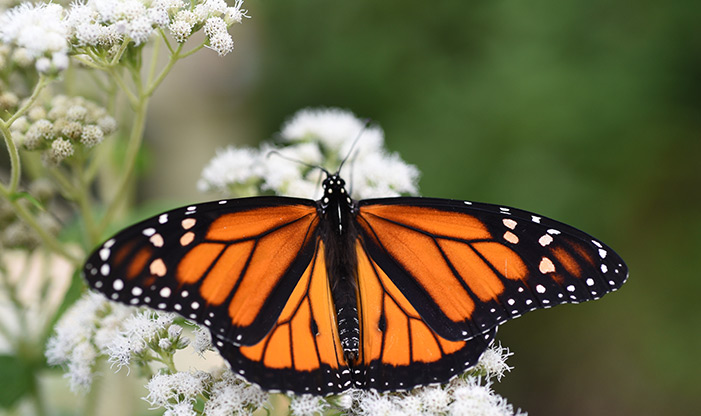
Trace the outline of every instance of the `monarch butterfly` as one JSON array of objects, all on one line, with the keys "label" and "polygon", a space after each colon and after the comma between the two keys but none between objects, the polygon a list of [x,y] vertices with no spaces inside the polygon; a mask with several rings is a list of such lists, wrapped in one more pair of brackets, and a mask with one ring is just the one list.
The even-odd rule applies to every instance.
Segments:
[{"label": "monarch butterfly", "polygon": [[445,382],[473,366],[494,338],[499,324],[535,309],[596,299],[619,288],[627,278],[627,266],[610,248],[582,231],[539,215],[510,207],[465,201],[414,197],[383,198],[353,201],[346,191],[343,178],[327,172],[320,201],[286,197],[256,197],[215,201],[171,210],[129,227],[103,243],[88,259],[83,271],[90,286],[116,301],[175,312],[210,329],[214,344],[235,373],[267,390],[328,395],[354,388],[394,391]]}]

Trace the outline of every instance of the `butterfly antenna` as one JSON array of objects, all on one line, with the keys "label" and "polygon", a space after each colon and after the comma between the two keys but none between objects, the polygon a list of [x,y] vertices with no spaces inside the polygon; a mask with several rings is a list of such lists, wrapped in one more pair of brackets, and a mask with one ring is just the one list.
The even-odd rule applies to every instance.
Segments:
[{"label": "butterfly antenna", "polygon": [[[354,154],[353,152],[360,138],[372,121],[370,118],[366,118],[364,124],[362,128],[354,140],[347,154],[340,164],[337,170],[338,174],[345,163],[350,157],[350,156]],[[357,154],[357,150],[356,152],[355,154]]]},{"label": "butterfly antenna", "polygon": [[326,174],[327,177],[331,175],[328,170],[327,170],[321,166],[315,165],[310,164],[300,160],[287,156],[276,150],[270,150],[266,155],[266,157],[271,157],[269,156],[275,155],[283,159],[300,164],[307,167],[311,169],[316,169],[320,170]]}]

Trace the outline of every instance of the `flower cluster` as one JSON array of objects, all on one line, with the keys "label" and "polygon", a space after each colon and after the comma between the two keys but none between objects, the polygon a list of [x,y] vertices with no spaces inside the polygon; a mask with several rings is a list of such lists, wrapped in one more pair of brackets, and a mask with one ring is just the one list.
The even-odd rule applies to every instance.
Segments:
[{"label": "flower cluster", "polygon": [[505,399],[494,392],[489,381],[484,382],[478,377],[457,378],[444,386],[418,388],[409,393],[381,394],[374,392],[356,392],[354,397],[353,414],[364,416],[377,415],[407,416],[411,415],[440,416],[474,415],[497,416],[526,415],[519,410],[515,410]]},{"label": "flower cluster", "polygon": [[47,72],[52,69],[61,70],[67,68],[69,46],[68,39],[69,29],[64,20],[64,10],[61,5],[52,3],[47,4],[41,3],[36,4],[24,3],[0,15],[0,40],[7,44],[13,44],[20,49],[18,53],[23,59],[14,59],[18,62],[36,61],[37,70],[41,72]]},{"label": "flower cluster", "polygon": [[388,153],[384,148],[384,138],[382,130],[376,126],[370,126],[347,110],[332,109],[306,109],[295,114],[283,127],[277,144],[264,143],[257,149],[228,147],[219,151],[204,169],[198,186],[201,191],[213,191],[234,196],[244,196],[265,193],[272,193],[311,198],[320,196],[320,183],[323,178],[322,168],[333,172],[340,168],[343,160],[349,158],[343,168],[348,169],[345,175],[349,183],[352,196],[359,199],[375,197],[417,193],[418,170],[414,166],[407,164],[395,153]]},{"label": "flower cluster", "polygon": [[85,148],[90,148],[101,142],[108,135],[116,131],[117,124],[114,118],[109,115],[105,109],[82,97],[69,97],[61,95],[54,97],[47,106],[37,105],[30,109],[26,116],[20,117],[12,126],[13,137],[25,149],[43,151],[43,161],[50,165],[55,165],[74,154],[76,145]]},{"label": "flower cluster", "polygon": [[90,0],[85,2],[74,2],[67,8],[55,3],[24,3],[0,14],[0,41],[15,48],[13,52],[0,53],[0,69],[4,66],[7,56],[11,54],[12,60],[22,67],[35,63],[37,70],[44,73],[61,71],[68,67],[70,53],[86,53],[85,48],[95,48],[115,53],[123,42],[132,42],[136,46],[146,43],[159,30],[167,30],[177,42],[183,43],[195,32],[204,29],[207,39],[207,46],[223,56],[233,50],[233,40],[227,29],[235,23],[240,23],[248,12],[242,8],[243,0],[235,0],[234,6],[228,6],[225,0],[200,0],[192,2],[181,0]]},{"label": "flower cluster", "polygon": [[234,6],[229,7],[224,0],[205,0],[205,2],[198,4],[191,10],[187,9],[178,11],[169,26],[170,33],[177,42],[182,43],[186,41],[190,35],[202,27],[208,40],[208,47],[222,56],[232,51],[234,46],[232,37],[227,30],[233,23],[241,23],[243,18],[248,17],[246,9],[241,9],[244,0],[237,0]]},{"label": "flower cluster", "polygon": [[174,315],[158,313],[150,311],[134,313],[136,309],[107,301],[102,295],[88,293],[75,304],[59,321],[55,328],[55,334],[48,341],[46,352],[47,362],[51,365],[66,365],[72,391],[87,391],[92,382],[96,360],[99,356],[107,356],[109,362],[118,369],[131,364],[144,365],[156,357],[172,353],[186,347],[190,340],[182,335],[182,327],[174,323]]},{"label": "flower cluster", "polygon": [[199,397],[208,397],[202,413],[208,416],[222,416],[234,414],[249,414],[265,404],[269,395],[256,386],[249,385],[236,378],[231,372],[225,369],[211,373],[201,371],[181,372],[170,374],[164,373],[153,376],[146,386],[149,393],[144,399],[155,408],[165,408],[165,415],[196,415],[193,405]]}]

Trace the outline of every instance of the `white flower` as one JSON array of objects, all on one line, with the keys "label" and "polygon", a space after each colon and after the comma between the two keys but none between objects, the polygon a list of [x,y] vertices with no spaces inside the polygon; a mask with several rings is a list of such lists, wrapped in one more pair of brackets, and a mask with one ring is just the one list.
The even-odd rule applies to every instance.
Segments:
[{"label": "white flower", "polygon": [[455,382],[452,388],[454,400],[448,408],[450,415],[474,415],[497,416],[526,415],[519,410],[515,414],[513,407],[502,397],[492,391],[488,382],[486,385],[481,385],[478,378],[471,377],[466,380],[462,380]]},{"label": "white flower", "polygon": [[226,9],[226,13],[224,19],[229,25],[236,23],[241,23],[243,18],[243,17],[250,18],[247,14],[247,10],[240,8],[243,4],[243,0],[236,0],[235,5]]},{"label": "white flower", "polygon": [[[206,166],[198,184],[199,190],[233,193],[237,196],[245,196],[272,190],[275,194],[308,198],[319,198],[322,191],[320,184],[323,179],[323,168],[334,173],[345,159],[342,174],[345,178],[352,196],[357,199],[394,196],[417,193],[418,169],[402,161],[397,154],[387,153],[382,146],[383,141],[382,130],[378,127],[365,127],[365,123],[349,112],[337,109],[301,110],[284,126],[281,135],[284,143],[281,147],[263,143],[260,151],[230,147],[222,151]],[[353,152],[349,153],[353,142],[360,137]]]},{"label": "white flower", "polygon": [[374,416],[376,415],[381,416],[401,414],[405,414],[393,402],[390,395],[382,395],[372,391],[364,391],[359,394],[358,401],[358,405],[361,415]]},{"label": "white flower", "polygon": [[179,402],[167,408],[163,415],[166,416],[197,416],[198,414],[194,409],[192,403],[188,402]]},{"label": "white flower", "polygon": [[228,32],[219,32],[210,37],[209,38],[209,43],[208,48],[213,50],[218,53],[219,56],[223,56],[233,51],[234,47],[233,39]]},{"label": "white flower", "polygon": [[360,139],[356,145],[358,156],[376,152],[383,148],[384,138],[382,130],[376,126],[368,126],[367,121],[357,118],[351,111],[335,108],[322,108],[320,109],[304,109],[299,111],[284,125],[280,134],[282,139],[289,142],[308,141],[318,141],[325,153],[334,153],[345,157],[356,139],[360,136]]},{"label": "white flower", "polygon": [[206,36],[211,38],[211,37],[221,33],[227,33],[227,25],[221,17],[212,17],[207,19],[204,26],[204,31]]},{"label": "white flower", "polygon": [[423,405],[424,409],[430,413],[437,413],[445,411],[445,410],[450,402],[449,394],[441,387],[426,387],[418,390],[418,396]]},{"label": "white flower", "polygon": [[293,396],[290,405],[290,411],[293,416],[305,416],[322,415],[324,411],[328,406],[328,403],[320,397],[308,394],[303,394],[305,395]]},{"label": "white flower", "polygon": [[152,405],[160,407],[172,408],[173,402],[177,403],[182,402],[190,402],[195,400],[197,396],[203,393],[206,387],[205,381],[211,376],[203,372],[180,372],[173,374],[155,374],[149,381],[146,386],[149,393],[144,399]]},{"label": "white flower", "polygon": [[7,11],[0,16],[0,39],[6,43],[12,43],[26,50],[34,58],[55,53],[67,53],[69,44],[67,39],[69,32],[68,27],[63,19],[64,10],[60,5],[51,3],[47,4],[42,3],[36,4],[24,3]]},{"label": "white flower", "polygon": [[67,363],[68,372],[63,376],[69,379],[71,390],[75,392],[86,392],[92,383],[93,375],[93,366],[98,353],[93,346],[87,341],[82,341],[75,346]]},{"label": "white flower", "polygon": [[488,379],[496,377],[497,381],[500,381],[505,372],[509,371],[513,368],[506,364],[506,361],[509,356],[513,355],[508,348],[493,344],[492,346],[486,350],[480,358],[478,363],[475,369],[478,371],[482,371]]},{"label": "white flower", "polygon": [[208,350],[212,350],[211,335],[208,329],[204,328],[198,328],[194,331],[195,337],[194,342],[191,344],[196,353],[201,355]]},{"label": "white flower", "polygon": [[246,414],[245,409],[247,405],[253,408],[261,407],[268,399],[268,394],[256,386],[246,384],[237,379],[235,375],[227,369],[224,369],[220,379],[214,382],[210,390],[210,399],[205,403],[204,414],[208,416],[228,416],[232,414]]},{"label": "white flower", "polygon": [[265,172],[260,154],[256,151],[252,149],[238,149],[231,146],[224,149],[219,150],[216,155],[203,170],[201,179],[198,183],[198,188],[202,191],[208,191],[212,190],[221,192],[227,190],[230,185],[237,184],[242,184],[246,187],[252,183],[257,183]]},{"label": "white flower", "polygon": [[370,153],[349,162],[352,166],[352,177],[347,178],[352,186],[351,194],[356,198],[361,199],[398,196],[402,194],[416,194],[418,190],[416,185],[419,175],[419,171],[415,166],[407,164],[395,153],[389,154],[381,151]]},{"label": "white flower", "polygon": [[133,19],[129,25],[127,35],[134,41],[136,45],[147,42],[154,31],[153,27],[151,22],[147,16],[140,16],[140,17]]},{"label": "white flower", "polygon": [[192,26],[191,24],[183,20],[177,20],[171,24],[170,23],[169,29],[171,34],[176,41],[176,42],[181,43],[185,42],[190,35],[191,34]]}]

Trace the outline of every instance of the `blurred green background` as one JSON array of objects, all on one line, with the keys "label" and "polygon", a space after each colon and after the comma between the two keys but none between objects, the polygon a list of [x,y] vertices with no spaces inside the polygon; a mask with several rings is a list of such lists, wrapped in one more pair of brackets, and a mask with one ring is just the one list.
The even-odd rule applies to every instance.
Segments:
[{"label": "blurred green background", "polygon": [[206,52],[182,63],[158,94],[146,134],[153,159],[143,191],[144,199],[184,202],[206,199],[194,186],[202,168],[220,145],[253,144],[272,137],[287,117],[306,106],[338,106],[374,120],[385,129],[388,147],[422,170],[422,195],[492,202],[532,210],[576,226],[600,238],[619,252],[630,267],[630,280],[621,290],[596,302],[535,312],[502,326],[498,339],[515,353],[509,363],[516,368],[494,388],[516,406],[536,415],[579,415],[698,414],[701,389],[701,309],[698,305],[701,291],[701,57],[700,2],[696,0],[626,2],[595,0],[557,1],[423,2],[391,1],[250,0],[245,4],[253,18],[234,28],[236,51],[223,59]]}]

